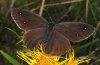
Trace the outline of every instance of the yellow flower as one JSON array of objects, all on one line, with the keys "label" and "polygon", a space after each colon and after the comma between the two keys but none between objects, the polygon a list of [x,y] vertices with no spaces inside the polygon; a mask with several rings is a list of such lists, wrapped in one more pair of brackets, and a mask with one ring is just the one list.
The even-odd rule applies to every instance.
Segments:
[{"label": "yellow flower", "polygon": [[35,50],[36,51],[23,51],[25,52],[18,51],[18,57],[24,61],[28,63],[28,65],[78,65],[84,62],[89,62],[90,59],[86,58],[76,59],[74,55],[75,55],[74,52],[73,48],[71,51],[69,49],[68,53],[67,53],[65,58],[64,59],[66,60],[60,61],[58,60],[62,58],[63,57],[57,56],[51,56],[45,53],[42,48],[42,45],[40,45],[40,48]]},{"label": "yellow flower", "polygon": [[88,62],[87,63],[91,60],[89,58],[85,57],[78,59],[75,58],[74,50],[72,48],[72,51],[68,51],[69,55],[68,53],[68,59],[66,56],[66,58],[65,62],[66,60],[65,65],[78,65],[84,62]]}]

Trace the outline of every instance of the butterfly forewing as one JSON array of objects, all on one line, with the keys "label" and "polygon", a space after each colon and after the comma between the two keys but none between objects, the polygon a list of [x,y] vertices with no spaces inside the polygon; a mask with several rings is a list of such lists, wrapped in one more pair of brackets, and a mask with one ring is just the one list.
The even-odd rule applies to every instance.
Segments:
[{"label": "butterfly forewing", "polygon": [[46,53],[52,55],[59,55],[63,54],[67,52],[67,50],[71,48],[69,40],[64,36],[55,30],[54,30],[51,37],[46,44],[47,44],[45,50]]},{"label": "butterfly forewing", "polygon": [[88,24],[79,22],[65,22],[57,24],[56,23],[55,27],[58,32],[62,34],[66,37],[71,41],[74,42],[78,42],[83,40],[87,38],[91,35],[92,35],[95,30],[96,29],[92,26]]},{"label": "butterfly forewing", "polygon": [[43,18],[34,13],[28,11],[23,9],[17,8],[15,8],[11,10],[11,15],[15,22],[18,26],[20,28],[24,30],[28,30],[42,27],[47,27],[47,21]]}]

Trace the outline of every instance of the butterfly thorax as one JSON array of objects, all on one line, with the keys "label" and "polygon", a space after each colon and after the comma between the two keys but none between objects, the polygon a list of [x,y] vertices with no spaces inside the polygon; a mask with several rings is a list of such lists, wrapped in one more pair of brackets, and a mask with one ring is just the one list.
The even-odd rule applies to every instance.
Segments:
[{"label": "butterfly thorax", "polygon": [[51,22],[50,22],[48,27],[47,30],[46,34],[45,35],[44,43],[47,43],[50,38],[51,38],[53,30],[53,28],[55,24]]},{"label": "butterfly thorax", "polygon": [[48,27],[48,31],[51,31],[53,28],[55,24],[51,22],[50,22]]}]

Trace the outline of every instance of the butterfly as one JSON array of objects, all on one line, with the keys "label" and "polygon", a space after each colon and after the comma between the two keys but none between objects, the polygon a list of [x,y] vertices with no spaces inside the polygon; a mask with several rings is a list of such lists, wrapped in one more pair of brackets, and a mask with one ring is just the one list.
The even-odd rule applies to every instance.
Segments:
[{"label": "butterfly", "polygon": [[47,54],[54,55],[61,55],[67,52],[68,48],[69,50],[71,46],[70,44],[70,40],[72,42],[79,42],[89,37],[94,33],[95,29],[92,25],[86,23],[78,22],[64,22],[56,24],[49,22],[45,19],[42,17],[41,17],[38,15],[27,10],[18,8],[13,8],[11,11],[11,15],[14,21],[20,29],[24,30],[25,32],[23,36],[23,38],[24,44],[28,47],[26,48],[33,49],[39,46],[38,40],[39,41],[43,42],[43,43],[45,46],[45,51]]}]

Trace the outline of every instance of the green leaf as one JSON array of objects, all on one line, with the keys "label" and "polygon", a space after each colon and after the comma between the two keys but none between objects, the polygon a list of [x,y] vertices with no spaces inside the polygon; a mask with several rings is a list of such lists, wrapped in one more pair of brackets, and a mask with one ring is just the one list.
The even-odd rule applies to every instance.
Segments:
[{"label": "green leaf", "polygon": [[0,51],[0,52],[11,64],[16,65],[21,65],[19,62],[6,53],[1,50]]}]

